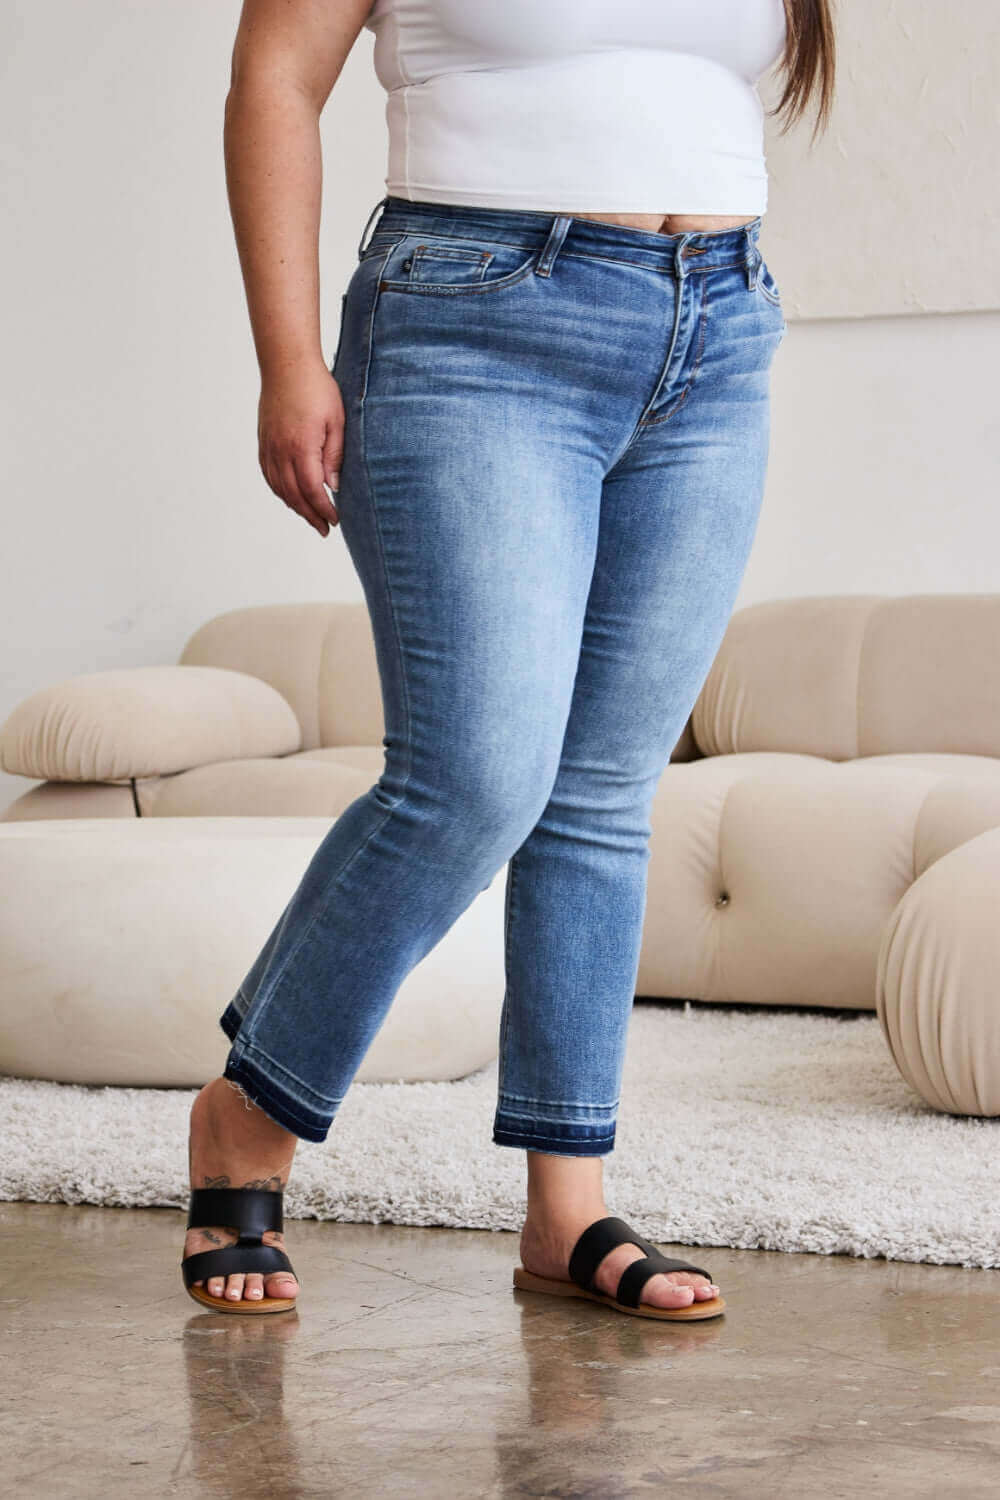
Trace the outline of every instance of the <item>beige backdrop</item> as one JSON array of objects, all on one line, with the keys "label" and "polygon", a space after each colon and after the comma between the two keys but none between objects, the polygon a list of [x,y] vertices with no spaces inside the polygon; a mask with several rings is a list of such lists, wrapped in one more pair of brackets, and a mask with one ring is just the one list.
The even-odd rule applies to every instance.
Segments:
[{"label": "beige backdrop", "polygon": [[[872,5],[861,0],[833,0],[838,25],[838,90],[830,126],[814,147],[810,143],[811,125],[781,136],[772,120],[768,128],[769,207],[765,222],[770,267],[779,281],[788,319],[950,312],[1000,308],[1000,197],[997,192],[997,162],[1000,151],[1000,9],[994,0],[967,0],[946,6],[911,0]],[[778,103],[772,72],[760,91],[769,107]]]}]

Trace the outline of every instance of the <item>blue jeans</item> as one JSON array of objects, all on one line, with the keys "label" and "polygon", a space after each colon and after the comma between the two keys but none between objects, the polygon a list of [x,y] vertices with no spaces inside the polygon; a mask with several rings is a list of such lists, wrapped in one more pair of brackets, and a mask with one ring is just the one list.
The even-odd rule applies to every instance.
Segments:
[{"label": "blue jeans", "polygon": [[785,327],[777,288],[757,248],[761,217],[739,228],[668,235],[554,214],[386,199],[345,292],[334,368],[347,416],[338,514],[371,618],[384,708],[384,773],[332,825],[220,1023],[232,1043],[224,1072],[287,1131],[320,1143],[403,980],[507,863],[505,977],[494,1143],[568,1156],[611,1152],[645,911],[651,800],[713,661],[730,617],[758,522],[769,447],[769,368]]}]

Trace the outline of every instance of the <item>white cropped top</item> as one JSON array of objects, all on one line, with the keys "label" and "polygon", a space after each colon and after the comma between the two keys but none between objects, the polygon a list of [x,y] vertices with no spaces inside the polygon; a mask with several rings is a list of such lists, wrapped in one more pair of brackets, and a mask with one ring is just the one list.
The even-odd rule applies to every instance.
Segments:
[{"label": "white cropped top", "polygon": [[374,71],[387,93],[388,154],[387,193],[407,199],[540,211],[744,215],[763,213],[767,200],[762,104],[754,83],[780,56],[786,39],[783,0],[376,0],[364,24],[375,34]]}]

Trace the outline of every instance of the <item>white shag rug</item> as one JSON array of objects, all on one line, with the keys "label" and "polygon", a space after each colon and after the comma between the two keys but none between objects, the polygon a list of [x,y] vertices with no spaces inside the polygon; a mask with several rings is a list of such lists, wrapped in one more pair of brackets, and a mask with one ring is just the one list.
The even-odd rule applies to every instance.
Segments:
[{"label": "white shag rug", "polygon": [[[873,1013],[849,1015],[639,1003],[633,1011],[615,1151],[604,1158],[608,1207],[653,1241],[691,1246],[728,1246],[991,1268],[1000,1267],[1000,1207],[995,1168],[1000,1121],[942,1114],[928,1107],[899,1076]],[[524,1215],[524,1154],[491,1142],[496,1063],[458,1082],[353,1084],[324,1144],[300,1142],[284,1203],[287,1218],[518,1230]],[[1,1076],[0,1081],[0,1200],[187,1208],[187,1130],[193,1091],[69,1085]]]}]

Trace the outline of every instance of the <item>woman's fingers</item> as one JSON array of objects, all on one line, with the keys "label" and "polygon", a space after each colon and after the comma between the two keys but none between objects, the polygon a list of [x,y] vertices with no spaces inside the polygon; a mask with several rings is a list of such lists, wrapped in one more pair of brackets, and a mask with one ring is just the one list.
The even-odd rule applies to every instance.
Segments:
[{"label": "woman's fingers", "polygon": [[328,422],[322,457],[323,472],[325,481],[335,495],[339,489],[344,445],[344,419],[342,401],[339,388],[334,381],[340,403],[340,420]]},{"label": "woman's fingers", "polygon": [[301,492],[294,464],[290,455],[261,459],[261,467],[271,489],[289,508],[302,517],[323,536],[329,528],[315,512]]},{"label": "woman's fingers", "polygon": [[337,512],[324,487],[324,465],[322,452],[304,452],[292,453],[292,463],[299,491],[311,512],[326,523],[323,534],[325,535],[331,525],[337,523]]},{"label": "woman's fingers", "polygon": [[258,425],[259,465],[271,490],[324,537],[340,517],[324,486],[324,480],[339,484],[339,469],[343,446],[344,411],[339,389],[328,370],[319,364],[314,368],[297,368],[291,376],[266,383],[262,390]]},{"label": "woman's fingers", "polygon": [[317,513],[307,497],[301,490],[295,464],[292,455],[288,454],[279,462],[277,474],[278,480],[277,492],[289,507],[322,535],[326,536],[330,525]]}]

